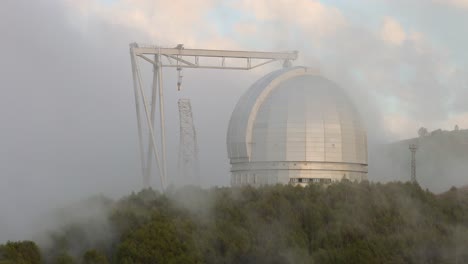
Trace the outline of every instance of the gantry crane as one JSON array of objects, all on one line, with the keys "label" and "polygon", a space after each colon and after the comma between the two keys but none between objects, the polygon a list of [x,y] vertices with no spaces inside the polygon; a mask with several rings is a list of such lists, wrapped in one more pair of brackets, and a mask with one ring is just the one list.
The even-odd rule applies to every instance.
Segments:
[{"label": "gantry crane", "polygon": [[[136,112],[138,131],[138,137],[144,188],[150,187],[151,165],[154,156],[159,172],[162,191],[165,191],[167,184],[166,151],[164,102],[163,75],[162,68],[167,67],[177,68],[178,76],[177,84],[179,91],[182,81],[181,71],[185,68],[206,69],[237,70],[249,70],[278,61],[283,62],[283,67],[289,67],[292,61],[297,59],[298,51],[288,52],[269,52],[247,51],[221,50],[197,49],[186,49],[181,43],[173,48],[165,48],[157,46],[145,46],[135,43],[131,43],[130,49]],[[150,63],[153,68],[153,82],[151,88],[151,102],[148,98],[144,91],[142,76],[139,63],[141,60]],[[148,146],[146,156],[144,147],[141,108],[143,108],[148,129]],[[159,142],[156,141],[155,129],[156,107],[156,101],[159,102],[160,135]],[[214,65],[203,60],[207,58],[212,58],[219,59],[218,63]],[[159,152],[157,143],[159,143],[161,148]],[[143,104],[141,107],[140,103],[140,99]],[[231,62],[227,64],[227,59]]]}]

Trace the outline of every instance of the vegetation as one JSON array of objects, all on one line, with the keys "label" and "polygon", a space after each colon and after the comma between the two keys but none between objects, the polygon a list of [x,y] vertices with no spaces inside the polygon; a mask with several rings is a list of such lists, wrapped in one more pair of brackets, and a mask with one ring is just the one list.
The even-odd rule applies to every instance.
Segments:
[{"label": "vegetation", "polygon": [[34,242],[30,241],[24,241],[20,242],[8,242],[4,245],[0,245],[0,264],[38,264],[42,262],[41,257],[39,250],[37,246]]},{"label": "vegetation", "polygon": [[[84,225],[73,227],[73,232],[56,232],[53,237],[55,242],[51,248],[42,249],[46,263],[255,263],[468,263],[468,192],[453,188],[444,194],[436,195],[411,183],[393,183],[383,184],[342,182],[328,186],[312,185],[304,188],[287,185],[268,186],[259,188],[217,188],[206,190],[190,187],[169,191],[164,195],[151,190],[144,190],[112,204],[108,221],[114,236],[105,243],[101,240],[92,241],[85,235],[95,228]],[[10,242],[0,248],[0,263],[42,263],[37,248],[32,242]],[[87,245],[88,249],[76,248],[72,245]]]}]

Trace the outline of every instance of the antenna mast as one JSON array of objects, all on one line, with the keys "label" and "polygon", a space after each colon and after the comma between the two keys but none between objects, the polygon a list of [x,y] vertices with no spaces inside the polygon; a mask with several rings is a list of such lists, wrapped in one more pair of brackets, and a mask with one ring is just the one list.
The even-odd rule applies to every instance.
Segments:
[{"label": "antenna mast", "polygon": [[180,131],[179,154],[178,164],[179,174],[180,179],[187,183],[196,185],[200,185],[200,178],[197,140],[195,127],[194,127],[192,110],[191,103],[189,99],[179,99],[178,103],[179,111]]},{"label": "antenna mast", "polygon": [[411,144],[410,143],[409,148],[411,152],[411,182],[413,183],[417,183],[416,174],[416,152],[418,148],[417,144]]}]

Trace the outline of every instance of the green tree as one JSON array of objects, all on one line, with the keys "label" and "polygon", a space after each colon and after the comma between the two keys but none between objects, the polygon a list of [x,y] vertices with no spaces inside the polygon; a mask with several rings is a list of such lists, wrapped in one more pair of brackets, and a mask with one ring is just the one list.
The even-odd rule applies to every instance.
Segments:
[{"label": "green tree", "polygon": [[[108,263],[101,251],[115,263],[227,263],[390,263],[468,263],[468,190],[454,188],[443,194],[437,195],[422,189],[416,184],[395,182],[383,184],[377,183],[347,181],[329,185],[314,184],[304,187],[285,185],[233,188],[215,188],[205,190],[194,187],[171,190],[163,195],[148,189],[124,198],[113,205],[109,220],[114,239],[100,243],[93,241],[83,244],[89,229],[70,226],[64,228],[63,236],[59,236],[52,250],[51,259],[60,253],[72,248],[78,254],[89,248],[97,249],[86,252],[82,257],[83,263]],[[73,263],[72,257],[60,255],[61,261],[51,263]],[[18,263],[7,259],[3,253],[1,264]]]},{"label": "green tree", "polygon": [[8,242],[4,245],[0,245],[0,263],[32,264],[37,264],[42,263],[40,251],[35,243],[31,241],[22,241],[20,242]]},{"label": "green tree", "polygon": [[83,259],[83,264],[107,264],[109,263],[106,256],[96,250],[89,250],[84,254]]},{"label": "green tree", "polygon": [[162,263],[201,263],[199,255],[194,245],[191,233],[192,227],[190,222],[180,219],[170,219],[163,215],[156,213],[150,222],[135,230],[128,233],[120,244],[117,251],[117,263],[149,263],[153,264]]},{"label": "green tree", "polygon": [[56,257],[53,262],[55,264],[74,264],[76,263],[74,259],[70,255],[66,253],[63,253],[57,256]]}]

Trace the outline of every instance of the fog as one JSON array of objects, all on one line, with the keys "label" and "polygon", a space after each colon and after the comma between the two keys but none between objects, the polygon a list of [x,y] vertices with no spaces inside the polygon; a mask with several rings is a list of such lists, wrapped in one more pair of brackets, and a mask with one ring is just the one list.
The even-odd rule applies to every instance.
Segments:
[{"label": "fog", "polygon": [[[340,84],[352,98],[359,109],[368,129],[370,158],[369,180],[380,180],[371,161],[379,158],[374,149],[382,143],[415,136],[418,128],[423,125],[433,128],[452,126],[455,121],[468,127],[467,106],[463,101],[468,92],[465,69],[453,61],[454,55],[440,51],[415,31],[404,31],[395,37],[398,26],[387,18],[377,24],[383,31],[356,23],[354,14],[347,17],[328,6],[318,5],[315,9],[326,14],[317,20],[295,19],[292,13],[299,11],[286,9],[280,2],[269,5],[260,1],[245,16],[260,20],[257,24],[240,19],[239,25],[253,24],[252,32],[237,26],[231,37],[225,28],[218,29],[220,37],[213,33],[213,25],[204,24],[197,19],[187,30],[195,30],[190,34],[176,31],[191,23],[190,19],[174,22],[171,29],[166,20],[157,20],[164,11],[155,10],[148,26],[139,28],[122,22],[125,17],[110,18],[106,11],[83,13],[80,5],[92,5],[93,1],[25,0],[8,0],[0,2],[0,119],[2,131],[0,138],[0,241],[30,238],[37,229],[55,225],[47,216],[55,209],[96,194],[117,198],[141,188],[142,181],[139,167],[136,123],[128,44],[134,42],[174,45],[183,42],[187,48],[232,48],[260,50],[300,50],[300,60],[294,64],[318,67],[326,77]],[[202,186],[223,186],[229,184],[229,167],[225,144],[225,137],[229,118],[237,100],[253,81],[272,70],[272,66],[250,72],[185,70],[182,92],[177,92],[175,71],[164,70],[168,144],[168,176],[176,174],[178,134],[177,98],[191,98],[200,149]],[[247,8],[230,3],[225,5],[239,13]],[[153,188],[159,188],[157,175],[152,178]],[[267,8],[265,16],[255,8]],[[182,12],[177,5],[169,12]],[[154,27],[155,34],[149,34],[148,27]],[[391,4],[392,10],[399,10],[400,6]],[[96,1],[95,5],[104,5],[104,1]],[[321,22],[330,26],[322,29]]]}]

